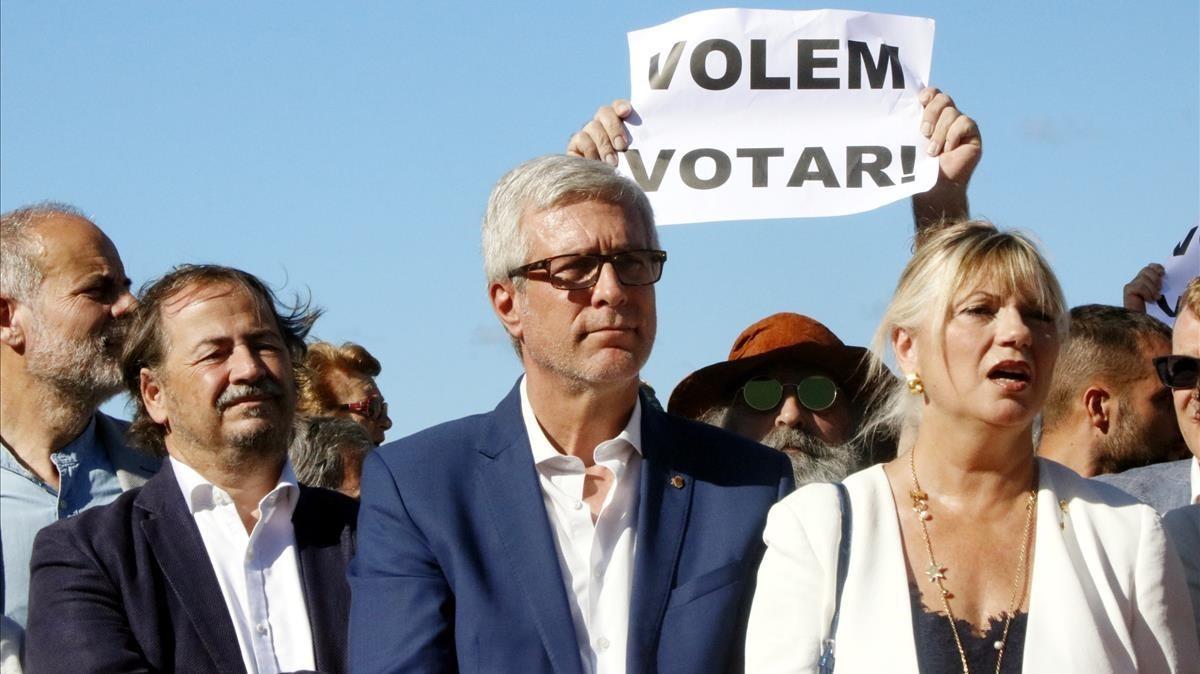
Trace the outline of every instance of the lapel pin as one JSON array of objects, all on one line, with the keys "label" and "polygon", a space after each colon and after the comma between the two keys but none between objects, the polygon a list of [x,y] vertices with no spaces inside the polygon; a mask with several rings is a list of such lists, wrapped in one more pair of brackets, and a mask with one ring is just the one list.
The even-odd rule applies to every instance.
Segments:
[{"label": "lapel pin", "polygon": [[685,480],[681,475],[676,475],[671,478],[670,482],[671,486],[677,489],[682,489],[685,485]]}]

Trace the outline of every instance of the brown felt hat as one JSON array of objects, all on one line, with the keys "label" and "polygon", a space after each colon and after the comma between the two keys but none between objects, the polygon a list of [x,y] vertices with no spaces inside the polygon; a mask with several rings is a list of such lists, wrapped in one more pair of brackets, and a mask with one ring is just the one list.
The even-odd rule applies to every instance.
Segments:
[{"label": "brown felt hat", "polygon": [[782,360],[812,366],[828,374],[853,398],[858,397],[864,385],[867,368],[867,350],[861,347],[847,346],[823,324],[809,317],[793,313],[777,313],[754,323],[739,335],[732,346],[728,360],[705,367],[687,376],[672,392],[667,409],[670,413],[694,419],[715,405],[730,403],[736,391],[755,370],[772,361]]}]

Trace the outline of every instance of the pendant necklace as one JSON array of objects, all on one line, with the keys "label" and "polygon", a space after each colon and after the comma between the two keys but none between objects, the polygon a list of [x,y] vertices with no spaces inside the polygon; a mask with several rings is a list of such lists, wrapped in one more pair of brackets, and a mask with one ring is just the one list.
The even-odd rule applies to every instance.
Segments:
[{"label": "pendant necklace", "polygon": [[[945,586],[947,568],[936,561],[927,524],[932,518],[928,504],[928,494],[922,490],[915,469],[915,447],[909,452],[912,487],[910,493],[912,508],[918,518],[929,562],[925,572],[929,580],[937,585],[943,605],[960,658],[963,674],[970,674],[967,658],[963,647],[950,601],[952,594]],[[997,653],[995,674],[999,674],[1012,618],[1017,609],[1023,601],[1023,593],[1026,583],[1026,565],[1038,495],[1035,488],[1030,490],[1026,503],[1026,515],[1022,540],[1018,554],[1017,569],[1012,582],[1012,592],[1001,637],[992,644]]]}]

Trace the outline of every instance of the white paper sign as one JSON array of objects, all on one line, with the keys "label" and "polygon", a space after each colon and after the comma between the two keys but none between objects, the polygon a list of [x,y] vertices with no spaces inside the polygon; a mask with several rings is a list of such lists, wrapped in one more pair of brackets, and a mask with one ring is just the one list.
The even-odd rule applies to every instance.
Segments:
[{"label": "white paper sign", "polygon": [[934,27],[932,19],[836,10],[802,11],[722,9],[693,13],[659,26],[628,33],[634,115],[628,122],[631,138],[630,150],[621,154],[621,172],[637,181],[650,196],[658,224],[769,218],[831,216],[866,211],[932,188],[938,176],[937,160],[926,155],[927,140],[920,134],[922,107],[916,96],[929,79]]},{"label": "white paper sign", "polygon": [[1147,313],[1173,326],[1179,305],[1180,298],[1190,281],[1200,275],[1200,223],[1190,229],[1172,251],[1172,255],[1163,262],[1165,273],[1163,279],[1162,294],[1156,303],[1147,303]]}]

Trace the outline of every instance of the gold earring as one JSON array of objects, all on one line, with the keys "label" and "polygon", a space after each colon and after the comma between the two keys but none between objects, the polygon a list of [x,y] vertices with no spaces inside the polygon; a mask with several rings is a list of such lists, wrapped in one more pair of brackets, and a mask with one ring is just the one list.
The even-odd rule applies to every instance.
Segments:
[{"label": "gold earring", "polygon": [[923,394],[924,390],[923,383],[919,375],[915,372],[906,374],[906,381],[908,389],[911,394],[918,395]]}]

